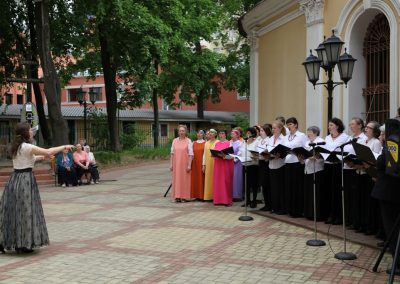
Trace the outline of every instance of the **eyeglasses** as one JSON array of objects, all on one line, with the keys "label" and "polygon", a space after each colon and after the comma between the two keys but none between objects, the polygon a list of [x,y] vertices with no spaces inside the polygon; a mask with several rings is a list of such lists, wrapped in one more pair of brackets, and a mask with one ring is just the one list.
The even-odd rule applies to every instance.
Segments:
[{"label": "eyeglasses", "polygon": [[366,129],[370,129],[373,130],[373,127],[369,126],[365,126]]}]

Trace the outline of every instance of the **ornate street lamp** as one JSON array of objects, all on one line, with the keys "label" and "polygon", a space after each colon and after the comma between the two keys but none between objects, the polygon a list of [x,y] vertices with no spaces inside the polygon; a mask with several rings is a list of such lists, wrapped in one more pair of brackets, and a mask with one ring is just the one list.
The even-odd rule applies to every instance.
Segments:
[{"label": "ornate street lamp", "polygon": [[[77,99],[80,105],[82,105],[84,108],[84,131],[85,139],[88,139],[87,130],[87,109],[88,103],[86,100],[86,91],[85,91],[81,88],[80,87],[77,93]],[[97,97],[98,91],[93,88],[89,88],[89,98],[90,102],[94,105],[96,101]]]},{"label": "ornate street lamp", "polygon": [[[351,80],[355,62],[356,60],[351,55],[346,52],[340,56],[341,49],[344,43],[339,38],[334,35],[334,31],[332,31],[332,36],[319,45],[316,50],[318,57],[314,56],[311,51],[310,56],[306,58],[305,62],[302,63],[305,68],[308,78],[315,88],[315,85],[324,85],[328,92],[328,122],[332,117],[332,98],[333,90],[337,85],[347,84],[349,80]],[[319,79],[319,67],[323,68],[329,79],[323,83],[317,83]],[[332,79],[334,68],[336,64],[338,65],[340,77],[343,82],[334,82]]]},{"label": "ornate street lamp", "polygon": [[[344,84],[347,86],[348,81],[351,80],[355,62],[357,60],[347,53],[346,48],[344,54],[340,56],[341,49],[344,43],[339,38],[334,35],[334,31],[332,31],[332,36],[319,45],[316,50],[318,57],[314,56],[311,51],[310,56],[306,58],[305,62],[302,63],[305,68],[308,78],[315,88],[315,85],[324,85],[328,92],[328,122],[332,117],[332,97],[333,91],[336,86]],[[342,174],[342,196],[343,230],[344,251],[335,254],[335,258],[342,260],[353,260],[357,258],[355,254],[346,251],[346,237],[344,201],[343,171]],[[319,79],[319,70],[320,66],[327,73],[328,79],[325,83],[317,83]],[[335,65],[338,65],[341,82],[334,82],[332,79],[333,72]],[[307,241],[307,245],[314,246],[321,246],[326,244],[322,241],[317,239],[315,234],[315,239]],[[316,217],[314,211],[314,224],[316,224]],[[315,206],[315,187],[314,189],[314,208]],[[343,155],[343,147],[341,146],[340,148]],[[342,160],[342,172],[343,170],[343,158]]]}]

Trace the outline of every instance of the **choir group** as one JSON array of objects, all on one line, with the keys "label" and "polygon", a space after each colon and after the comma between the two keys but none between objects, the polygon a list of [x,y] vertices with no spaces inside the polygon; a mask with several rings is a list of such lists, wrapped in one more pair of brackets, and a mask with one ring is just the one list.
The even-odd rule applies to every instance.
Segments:
[{"label": "choir group", "polygon": [[[192,199],[211,201],[216,205],[230,206],[235,201],[244,200],[244,187],[246,186],[247,202],[244,206],[257,207],[257,193],[261,188],[265,205],[259,210],[270,211],[275,214],[287,214],[293,217],[314,218],[313,194],[314,176],[316,183],[316,212],[317,220],[333,224],[342,224],[342,201],[341,197],[342,183],[342,175],[341,156],[335,152],[340,150],[340,146],[350,141],[368,146],[375,155],[381,154],[384,136],[384,128],[374,121],[370,121],[365,125],[361,118],[353,118],[349,124],[349,135],[345,133],[345,126],[339,118],[331,118],[328,126],[329,134],[324,138],[320,137],[320,129],[315,126],[308,127],[306,133],[299,132],[297,119],[293,117],[286,120],[280,116],[273,123],[250,127],[243,133],[241,128],[234,128],[230,133],[230,141],[226,129],[218,132],[214,129],[207,131],[200,130],[197,134],[197,140],[193,142],[188,138],[186,126],[179,126],[179,136],[172,142],[170,166],[172,173],[172,181],[173,197],[176,202],[185,202]],[[346,224],[355,230],[369,234],[377,234],[383,238],[382,221],[379,212],[379,202],[370,196],[374,186],[374,177],[366,173],[369,166],[365,163],[355,163],[350,159],[345,159],[343,174],[345,201]],[[312,155],[305,156],[299,152],[289,150],[302,148],[311,151],[315,144],[320,151],[314,151]],[[355,154],[353,145],[349,142],[343,149],[345,156]],[[274,154],[273,148],[289,149],[285,152],[278,151]],[[330,158],[329,152],[334,153],[335,159]],[[244,165],[247,169],[244,176]]]}]

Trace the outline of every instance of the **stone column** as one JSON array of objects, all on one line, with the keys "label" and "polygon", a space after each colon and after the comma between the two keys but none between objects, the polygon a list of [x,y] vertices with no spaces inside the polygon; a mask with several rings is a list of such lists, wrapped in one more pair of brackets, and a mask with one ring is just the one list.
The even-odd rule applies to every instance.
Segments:
[{"label": "stone column", "polygon": [[[306,37],[307,35],[305,57],[309,56],[310,50],[311,48],[315,56],[316,54],[315,50],[323,40],[324,20],[323,21],[324,9],[324,0],[300,0],[299,3],[301,11],[305,14],[306,20]],[[324,94],[323,90],[324,86],[315,86],[315,91],[312,84],[307,81],[306,88],[306,128],[313,125],[320,127],[322,136],[326,133],[327,129],[326,124],[327,124],[323,109],[324,104],[327,104],[327,98]],[[321,68],[320,78],[323,79],[323,71]],[[307,77],[305,73],[305,81]]]},{"label": "stone column", "polygon": [[249,43],[251,47],[250,56],[250,125],[254,125],[258,123],[259,117],[259,76],[259,53],[258,49],[259,45],[259,39],[256,31],[252,31],[248,38]]}]

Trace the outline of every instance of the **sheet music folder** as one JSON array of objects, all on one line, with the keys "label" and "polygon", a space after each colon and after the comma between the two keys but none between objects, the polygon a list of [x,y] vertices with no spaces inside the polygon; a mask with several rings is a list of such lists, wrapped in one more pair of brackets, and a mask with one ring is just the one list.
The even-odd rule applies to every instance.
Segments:
[{"label": "sheet music folder", "polygon": [[303,147],[296,147],[291,150],[291,152],[297,156],[301,156],[305,159],[307,159],[313,156],[312,150],[310,151],[306,149]]},{"label": "sheet music folder", "polygon": [[222,150],[220,150],[210,149],[210,150],[212,157],[221,158],[222,153],[223,154],[227,155],[235,153],[234,152],[234,151],[233,147],[229,147]]}]

